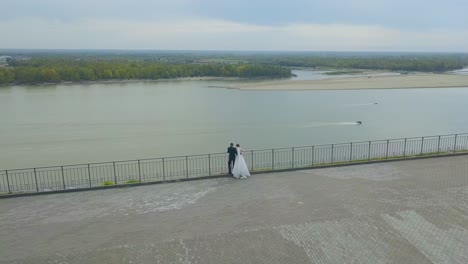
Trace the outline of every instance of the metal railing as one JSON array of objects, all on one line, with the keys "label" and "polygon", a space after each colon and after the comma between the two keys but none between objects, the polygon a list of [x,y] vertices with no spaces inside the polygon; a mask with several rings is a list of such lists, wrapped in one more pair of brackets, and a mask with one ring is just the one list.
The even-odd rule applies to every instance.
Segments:
[{"label": "metal railing", "polygon": [[[227,174],[227,153],[222,153],[158,158],[70,165],[21,169],[16,169],[0,171],[0,195],[19,193],[41,192],[87,188],[110,185],[116,185],[167,181]],[[454,134],[448,135],[355,142],[335,144],[258,150],[250,150],[242,153],[251,172],[306,168],[321,166],[406,158],[418,156],[451,154],[468,151],[468,134]]]}]

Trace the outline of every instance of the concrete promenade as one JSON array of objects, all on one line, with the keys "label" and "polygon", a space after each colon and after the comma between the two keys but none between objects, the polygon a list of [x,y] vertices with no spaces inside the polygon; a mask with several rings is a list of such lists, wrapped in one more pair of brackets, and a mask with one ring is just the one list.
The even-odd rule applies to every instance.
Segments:
[{"label": "concrete promenade", "polygon": [[246,180],[224,178],[126,188],[4,199],[0,199],[0,263],[273,263],[436,263],[468,263],[468,155],[462,156],[425,159],[254,175]]}]

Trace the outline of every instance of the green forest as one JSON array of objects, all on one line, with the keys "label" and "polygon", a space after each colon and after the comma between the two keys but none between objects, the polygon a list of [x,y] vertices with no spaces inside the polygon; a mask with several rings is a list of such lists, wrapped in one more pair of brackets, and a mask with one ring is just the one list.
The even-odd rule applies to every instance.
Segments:
[{"label": "green forest", "polygon": [[253,78],[265,77],[272,78],[282,78],[291,76],[291,70],[283,67],[272,65],[245,63],[231,64],[212,63],[196,64],[159,62],[151,61],[147,62],[143,61],[107,60],[103,61],[97,60],[89,60],[83,61],[79,60],[34,58],[29,60],[13,61],[9,61],[9,67],[0,67],[0,84],[27,84],[57,82],[70,81],[68,82],[90,81],[118,79],[118,80],[141,79],[148,79],[152,80],[185,77],[199,77],[203,76],[216,77],[230,77]]},{"label": "green forest", "polygon": [[468,57],[443,56],[425,57],[370,57],[365,58],[355,57],[342,58],[336,57],[281,57],[268,60],[270,63],[282,66],[295,67],[317,67],[339,69],[365,69],[378,70],[401,71],[437,72],[443,72],[452,70],[461,69],[468,64]]}]

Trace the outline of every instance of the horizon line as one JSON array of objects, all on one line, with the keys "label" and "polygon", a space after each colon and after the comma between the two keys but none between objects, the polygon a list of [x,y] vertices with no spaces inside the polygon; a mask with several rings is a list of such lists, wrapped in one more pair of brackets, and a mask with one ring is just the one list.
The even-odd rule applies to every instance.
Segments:
[{"label": "horizon line", "polygon": [[125,49],[101,48],[0,48],[0,52],[7,51],[120,51],[143,52],[147,51],[156,52],[237,52],[260,53],[312,53],[316,52],[331,53],[358,53],[362,52],[369,53],[450,53],[454,54],[457,53],[468,54],[468,51],[422,51],[400,50],[395,51],[393,50],[363,50],[359,51],[347,50],[233,50],[225,49],[227,50],[219,49],[212,50],[208,49],[131,49],[133,48]]}]

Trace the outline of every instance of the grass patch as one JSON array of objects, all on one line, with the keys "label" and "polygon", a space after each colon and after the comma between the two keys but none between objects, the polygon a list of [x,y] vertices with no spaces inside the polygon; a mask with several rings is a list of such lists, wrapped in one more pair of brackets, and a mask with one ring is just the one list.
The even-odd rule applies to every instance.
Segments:
[{"label": "grass patch", "polygon": [[115,182],[110,181],[106,181],[102,183],[102,186],[111,186],[115,185]]},{"label": "grass patch", "polygon": [[132,180],[134,179],[127,181],[126,184],[133,184],[140,183],[140,181],[138,180]]}]

